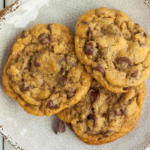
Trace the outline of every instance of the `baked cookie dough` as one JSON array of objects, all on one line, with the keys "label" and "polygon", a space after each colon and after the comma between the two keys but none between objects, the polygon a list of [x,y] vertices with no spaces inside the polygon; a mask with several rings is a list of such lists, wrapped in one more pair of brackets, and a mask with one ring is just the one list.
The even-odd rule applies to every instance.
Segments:
[{"label": "baked cookie dough", "polygon": [[66,26],[58,24],[40,24],[35,26],[29,30],[22,32],[22,34],[18,36],[16,43],[13,46],[7,63],[4,68],[2,77],[2,81],[4,89],[8,96],[17,101],[25,111],[31,114],[39,116],[43,116],[44,115],[49,116],[53,114],[57,113],[67,107],[75,104],[82,99],[83,96],[85,96],[91,85],[92,80],[89,74],[85,71],[84,67],[77,59],[75,54],[74,43],[74,37],[70,31]]},{"label": "baked cookie dough", "polygon": [[102,8],[98,9],[88,10],[86,13],[79,18],[76,27],[75,47],[77,56],[81,62],[85,65],[88,72],[103,86],[107,89],[113,92],[118,93],[123,93],[127,92],[136,86],[144,81],[148,76],[150,72],[150,37],[146,33],[143,28],[142,28],[137,24],[132,22],[132,21],[125,13],[115,10],[111,10],[107,8]]},{"label": "baked cookie dough", "polygon": [[100,85],[99,85],[97,81],[93,81],[88,93],[87,94],[80,102],[75,105],[65,109],[57,114],[57,116],[67,124],[83,142],[84,142],[91,145],[97,145],[107,143],[115,140],[123,136],[132,130],[135,126],[141,114],[143,102],[146,94],[146,89],[145,84],[144,82],[139,85],[135,88],[126,93],[113,93],[109,91]]}]

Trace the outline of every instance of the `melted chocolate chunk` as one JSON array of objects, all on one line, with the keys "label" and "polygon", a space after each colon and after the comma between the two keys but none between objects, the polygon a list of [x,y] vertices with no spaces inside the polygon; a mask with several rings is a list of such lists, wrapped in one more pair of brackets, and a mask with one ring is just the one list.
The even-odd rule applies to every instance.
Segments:
[{"label": "melted chocolate chunk", "polygon": [[138,70],[135,71],[135,72],[131,74],[131,77],[136,78],[138,74]]},{"label": "melted chocolate chunk", "polygon": [[102,138],[103,137],[99,137],[98,140],[101,140]]},{"label": "melted chocolate chunk", "polygon": [[108,136],[112,133],[114,132],[110,130],[107,130],[107,131],[103,133],[104,138],[105,137]]},{"label": "melted chocolate chunk", "polygon": [[45,33],[43,33],[39,35],[38,39],[41,44],[49,44],[51,39],[50,35]]},{"label": "melted chocolate chunk", "polygon": [[138,30],[133,34],[135,35],[140,33],[140,31]]},{"label": "melted chocolate chunk", "polygon": [[126,108],[123,108],[119,110],[122,112],[126,117],[127,113]]},{"label": "melted chocolate chunk", "polygon": [[125,90],[130,90],[134,87],[124,87],[126,88],[122,88]]},{"label": "melted chocolate chunk", "polygon": [[135,97],[138,97],[138,92],[136,88],[135,89]]},{"label": "melted chocolate chunk", "polygon": [[88,27],[87,36],[91,33],[91,29],[92,28]]},{"label": "melted chocolate chunk", "polygon": [[120,112],[116,110],[114,110],[114,115],[116,116],[120,116]]},{"label": "melted chocolate chunk", "polygon": [[99,90],[91,89],[89,91],[90,96],[92,97],[94,101],[98,100],[100,98],[100,94]]},{"label": "melted chocolate chunk", "polygon": [[23,92],[25,92],[30,90],[30,86],[26,86],[28,87],[23,87],[19,89]]},{"label": "melted chocolate chunk", "polygon": [[84,123],[82,122],[84,121],[81,120],[77,121],[77,123]]},{"label": "melted chocolate chunk", "polygon": [[54,109],[55,109],[59,108],[59,104],[53,104],[53,100],[50,100],[47,104],[47,108]]},{"label": "melted chocolate chunk", "polygon": [[83,21],[82,24],[89,24],[87,22]]},{"label": "melted chocolate chunk", "polygon": [[62,76],[61,78],[60,76],[60,81],[61,85],[65,86],[67,82],[67,77],[66,76]]},{"label": "melted chocolate chunk", "polygon": [[144,31],[143,35],[146,39],[147,36],[146,33]]},{"label": "melted chocolate chunk", "polygon": [[67,99],[69,99],[73,97],[76,91],[76,89],[72,88],[70,88],[67,92],[66,90],[67,94]]},{"label": "melted chocolate chunk", "polygon": [[34,64],[36,67],[40,67],[42,65],[40,63],[36,62],[36,61],[35,59]]},{"label": "melted chocolate chunk", "polygon": [[94,46],[92,42],[89,42],[85,47],[85,54],[88,55],[92,55],[94,50]]},{"label": "melted chocolate chunk", "polygon": [[89,120],[93,120],[93,126],[94,128],[97,124],[98,120],[95,114],[91,114],[87,116],[88,121]]},{"label": "melted chocolate chunk", "polygon": [[129,58],[127,57],[122,57],[117,60],[117,64],[128,63],[126,64],[131,65],[131,62]]},{"label": "melted chocolate chunk", "polygon": [[100,72],[101,72],[104,76],[105,72],[104,68],[99,65],[99,66],[93,68],[93,70],[96,70]]},{"label": "melted chocolate chunk", "polygon": [[96,48],[101,49],[102,48],[100,44],[98,43],[96,43]]}]

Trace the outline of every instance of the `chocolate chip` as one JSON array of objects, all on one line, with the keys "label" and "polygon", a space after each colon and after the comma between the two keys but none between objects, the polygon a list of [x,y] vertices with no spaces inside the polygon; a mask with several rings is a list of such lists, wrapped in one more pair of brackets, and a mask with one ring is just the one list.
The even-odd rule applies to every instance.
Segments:
[{"label": "chocolate chip", "polygon": [[134,99],[136,97],[138,97],[138,92],[136,88],[134,88],[135,92],[135,96],[133,96],[133,98],[129,99],[128,104],[132,104],[131,103]]},{"label": "chocolate chip", "polygon": [[96,101],[100,98],[100,94],[99,90],[91,89],[89,91],[90,96],[92,97],[94,101]]},{"label": "chocolate chip", "polygon": [[51,109],[55,109],[59,108],[59,104],[53,104],[53,100],[50,100],[47,104],[47,106],[46,107]]},{"label": "chocolate chip", "polygon": [[25,92],[30,90],[30,86],[26,86],[28,87],[23,87],[19,89],[23,92]]},{"label": "chocolate chip", "polygon": [[20,37],[22,38],[22,39],[26,37],[25,35],[25,31],[23,31]]},{"label": "chocolate chip", "polygon": [[114,111],[114,115],[116,116],[120,116],[120,115],[119,111],[115,110]]},{"label": "chocolate chip", "polygon": [[126,108],[121,108],[120,111],[126,116],[127,115]]},{"label": "chocolate chip", "polygon": [[43,33],[39,35],[38,39],[41,44],[49,44],[51,39],[50,35],[45,33]]},{"label": "chocolate chip", "polygon": [[24,57],[23,59],[22,57],[22,63],[26,62],[25,61]]},{"label": "chocolate chip", "polygon": [[87,116],[88,121],[89,120],[93,120],[93,126],[94,128],[97,124],[98,120],[95,114],[91,114]]},{"label": "chocolate chip", "polygon": [[101,130],[100,130],[96,132],[95,135],[97,135],[102,133]]},{"label": "chocolate chip", "polygon": [[98,43],[96,43],[96,48],[101,49],[101,45]]},{"label": "chocolate chip", "polygon": [[131,77],[136,78],[138,74],[138,70],[135,71],[135,72],[131,74]]},{"label": "chocolate chip", "polygon": [[64,58],[67,59],[68,54],[64,54]]},{"label": "chocolate chip", "polygon": [[108,117],[107,120],[109,122],[111,122],[112,118],[111,120],[111,117]]},{"label": "chocolate chip", "polygon": [[88,24],[88,23],[84,21],[84,22],[81,23],[83,24]]},{"label": "chocolate chip", "polygon": [[61,85],[65,86],[67,82],[67,77],[66,76],[62,76],[61,78],[60,76],[60,81]]},{"label": "chocolate chip", "polygon": [[88,130],[91,132],[93,132],[93,129],[89,127],[88,126]]},{"label": "chocolate chip", "polygon": [[36,67],[40,67],[42,65],[40,63],[36,62],[36,61],[35,59],[34,64]]},{"label": "chocolate chip", "polygon": [[85,48],[85,53],[88,55],[92,55],[93,53],[94,52],[90,49]]},{"label": "chocolate chip", "polygon": [[132,100],[133,102],[133,97],[132,99],[129,99],[128,104],[131,104]]},{"label": "chocolate chip", "polygon": [[103,137],[99,137],[98,140],[101,140],[102,138]]},{"label": "chocolate chip", "polygon": [[105,72],[104,68],[99,65],[100,66],[94,67],[93,66],[93,70],[96,70],[100,72],[101,72],[104,76]]},{"label": "chocolate chip", "polygon": [[134,88],[135,90],[135,97],[139,96],[138,95],[138,92],[136,88]]},{"label": "chocolate chip", "polygon": [[92,55],[94,50],[94,46],[92,42],[89,42],[85,47],[85,54],[88,55]]},{"label": "chocolate chip", "polygon": [[48,24],[48,29],[51,33],[51,24]]},{"label": "chocolate chip", "polygon": [[66,76],[67,76],[67,75],[69,71],[64,68],[62,68],[61,67],[60,72]]},{"label": "chocolate chip", "polygon": [[66,77],[69,71],[67,70],[65,70],[65,73]]},{"label": "chocolate chip", "polygon": [[146,33],[144,31],[143,35],[146,39],[147,36]]},{"label": "chocolate chip", "polygon": [[117,64],[128,63],[126,64],[131,65],[131,62],[129,58],[127,57],[122,57],[117,60]]},{"label": "chocolate chip", "polygon": [[87,33],[87,37],[91,32],[91,28],[89,27],[88,27]]},{"label": "chocolate chip", "polygon": [[63,121],[60,121],[58,125],[58,130],[60,133],[64,133],[66,129],[66,127]]},{"label": "chocolate chip", "polygon": [[67,92],[67,99],[69,99],[73,97],[76,91],[76,89],[72,88],[70,88]]},{"label": "chocolate chip", "polygon": [[104,135],[102,136],[106,136],[104,137],[108,136],[112,133],[114,132],[110,130],[108,130],[102,134]]},{"label": "chocolate chip", "polygon": [[133,34],[135,35],[140,33],[140,31],[138,30]]},{"label": "chocolate chip", "polygon": [[77,121],[77,123],[84,123],[82,122],[84,121],[81,120]]},{"label": "chocolate chip", "polygon": [[124,90],[130,90],[134,87],[126,87],[124,88],[122,89]]},{"label": "chocolate chip", "polygon": [[93,126],[94,128],[97,124],[98,120],[95,115]]}]

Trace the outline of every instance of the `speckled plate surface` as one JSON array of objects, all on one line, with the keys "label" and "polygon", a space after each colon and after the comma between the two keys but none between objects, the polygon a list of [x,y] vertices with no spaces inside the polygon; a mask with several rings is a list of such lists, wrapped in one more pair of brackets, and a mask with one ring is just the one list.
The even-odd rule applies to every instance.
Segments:
[{"label": "speckled plate surface", "polygon": [[[18,149],[25,150],[75,150],[79,149],[84,150],[96,150],[100,149],[105,150],[144,150],[150,143],[150,99],[150,77],[146,80],[147,90],[147,95],[144,104],[142,115],[135,128],[133,131],[121,138],[111,143],[103,145],[95,146],[86,145],[81,141],[67,128],[67,131],[63,134],[56,134],[52,131],[58,118],[54,115],[50,117],[38,117],[27,114],[19,105],[18,103],[7,96],[4,91],[0,83],[0,131],[9,141],[12,145]],[[91,9],[103,7],[107,7],[120,10],[126,13],[130,16],[133,21],[141,25],[147,32],[150,36],[150,12],[149,1],[137,0],[69,0],[18,0],[0,19],[0,77],[1,77],[3,68],[6,62],[11,48],[18,34],[24,30],[30,28],[36,24],[43,23],[60,23],[66,25],[74,32],[75,25],[78,17],[88,10]]]}]

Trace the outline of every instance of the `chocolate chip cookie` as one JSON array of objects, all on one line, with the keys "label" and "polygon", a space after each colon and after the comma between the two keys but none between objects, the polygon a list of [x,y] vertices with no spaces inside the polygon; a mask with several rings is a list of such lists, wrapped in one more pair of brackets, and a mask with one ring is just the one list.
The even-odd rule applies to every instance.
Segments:
[{"label": "chocolate chip cookie", "polygon": [[85,96],[91,85],[91,78],[89,74],[85,71],[84,67],[77,59],[75,54],[74,43],[74,37],[70,31],[66,26],[58,24],[40,24],[35,26],[31,29],[23,32],[18,37],[16,42],[13,46],[7,63],[4,68],[2,77],[3,85],[5,91],[7,95],[16,100],[26,112],[35,115],[40,116],[44,115],[49,116],[58,112],[71,105],[75,104],[80,101],[83,96]]},{"label": "chocolate chip cookie", "polygon": [[75,133],[81,140],[88,144],[95,145],[97,145],[107,143],[115,140],[123,136],[132,130],[135,126],[141,114],[143,102],[146,94],[146,89],[145,84],[144,82],[139,85],[135,88],[131,90],[126,93],[113,93],[109,91],[100,85],[99,85],[97,81],[93,81],[91,86],[87,94],[80,102],[75,105],[65,109],[57,114],[57,116],[67,124]]},{"label": "chocolate chip cookie", "polygon": [[96,9],[90,10],[80,17],[76,25],[76,29],[75,46],[77,56],[81,62],[85,65],[88,72],[103,86],[107,89],[113,92],[118,93],[123,93],[127,92],[136,86],[144,81],[148,76],[150,72],[150,37],[146,33],[142,27],[135,23],[133,23],[131,19],[124,13],[116,10],[111,10],[107,8]]}]

